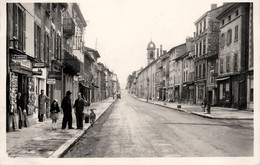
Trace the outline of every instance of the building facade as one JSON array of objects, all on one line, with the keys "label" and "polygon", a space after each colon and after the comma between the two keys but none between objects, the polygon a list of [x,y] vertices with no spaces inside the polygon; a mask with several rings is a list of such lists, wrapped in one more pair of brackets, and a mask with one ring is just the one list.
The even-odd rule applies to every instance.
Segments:
[{"label": "building facade", "polygon": [[211,104],[216,105],[217,92],[216,88],[217,88],[215,79],[217,67],[218,52],[219,44],[219,31],[220,21],[216,17],[223,11],[231,5],[229,4],[225,4],[219,7],[215,4],[211,4],[211,10],[202,15],[195,23],[196,29],[194,41],[195,43],[195,74],[196,102],[197,104],[201,104],[203,100],[207,100]]},{"label": "building facade", "polygon": [[217,79],[218,89],[218,105],[223,106],[232,107],[240,109],[245,109],[247,104],[247,89],[246,72],[248,67],[249,51],[248,53],[249,41],[249,15],[250,3],[234,3],[217,17],[221,21],[220,32],[220,36],[219,57],[219,66]]}]

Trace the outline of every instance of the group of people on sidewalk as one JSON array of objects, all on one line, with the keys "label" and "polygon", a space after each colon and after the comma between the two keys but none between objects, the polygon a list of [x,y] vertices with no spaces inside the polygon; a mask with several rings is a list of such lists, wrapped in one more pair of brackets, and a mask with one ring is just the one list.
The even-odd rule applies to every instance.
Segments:
[{"label": "group of people on sidewalk", "polygon": [[[76,122],[77,129],[83,129],[84,111],[84,107],[90,106],[90,103],[83,98],[81,93],[78,93],[78,98],[77,98],[72,107],[71,100],[71,94],[73,94],[69,91],[67,91],[65,96],[62,101],[61,106],[63,114],[62,126],[62,130],[64,130],[67,126],[68,124],[68,129],[74,129],[72,126],[72,108],[75,110]],[[61,112],[58,102],[55,98],[51,104],[50,113],[51,113],[50,117],[52,120],[52,129],[55,130],[57,129],[57,121],[59,117],[59,112]],[[48,97],[44,95],[39,97],[39,105],[46,103],[49,99]],[[39,121],[42,121],[42,115],[45,114],[45,106],[44,106],[42,111],[41,107],[42,108],[40,105],[39,108]],[[91,109],[90,120],[91,121],[95,120],[96,115],[95,114],[93,110],[95,109]]]},{"label": "group of people on sidewalk", "polygon": [[[60,107],[58,102],[57,99],[54,99],[51,104],[50,109],[50,114],[49,116],[52,120],[52,130],[57,130],[57,121],[59,118],[59,113],[63,113],[63,117],[61,129],[62,128],[64,130],[68,124],[68,129],[74,129],[72,126],[72,108],[74,108],[75,112],[77,129],[83,129],[84,111],[84,107],[90,106],[90,102],[87,101],[83,98],[81,93],[78,93],[78,98],[77,98],[72,107],[71,96],[72,92],[68,91],[67,90],[66,95],[63,99]],[[47,108],[48,104],[51,99],[47,96],[44,94],[44,90],[41,90],[41,93],[38,98],[38,120],[39,122],[43,122],[45,120],[47,112]],[[20,129],[25,126],[26,127],[30,126],[29,125],[29,124],[26,113],[23,103],[23,100],[20,92],[18,92],[17,99],[17,109],[19,116],[19,120],[18,124]],[[88,121],[92,121],[91,125],[93,126],[96,116],[96,115],[93,110],[95,109],[90,109],[91,111],[90,115],[85,116],[89,117]]]}]

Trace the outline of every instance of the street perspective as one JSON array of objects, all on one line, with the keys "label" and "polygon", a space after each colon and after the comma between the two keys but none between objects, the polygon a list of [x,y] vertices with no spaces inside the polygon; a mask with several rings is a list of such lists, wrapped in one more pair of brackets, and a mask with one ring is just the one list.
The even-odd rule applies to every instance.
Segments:
[{"label": "street perspective", "polygon": [[[255,158],[254,97],[254,39],[253,24],[254,2],[227,2],[213,3],[199,0],[198,2],[164,1],[155,0],[131,1],[104,0],[88,1],[61,3],[6,3],[6,128],[6,141],[5,158],[13,160],[17,158],[59,158],[63,160],[70,158],[84,158],[85,163],[92,160],[87,158],[202,158]],[[202,6],[195,7],[199,1]]]}]

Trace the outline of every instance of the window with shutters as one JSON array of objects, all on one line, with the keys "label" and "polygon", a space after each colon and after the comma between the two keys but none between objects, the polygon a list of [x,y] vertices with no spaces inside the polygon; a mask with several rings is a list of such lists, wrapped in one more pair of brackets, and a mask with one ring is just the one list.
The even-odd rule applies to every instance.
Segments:
[{"label": "window with shutters", "polygon": [[41,59],[41,30],[40,26],[36,23],[35,24],[35,37],[34,35],[35,39],[35,45],[34,43],[35,52],[35,58],[39,61],[41,61],[42,57]]},{"label": "window with shutters", "polygon": [[234,41],[237,41],[238,39],[238,26],[239,25],[235,26],[235,36]]},{"label": "window with shutters", "polygon": [[200,79],[201,75],[201,65],[199,65],[199,76],[198,76]]},{"label": "window with shutters", "polygon": [[220,72],[222,75],[223,71],[223,60],[224,59],[220,58]]},{"label": "window with shutters", "polygon": [[203,65],[203,75],[201,76],[205,77],[206,70],[206,66],[204,62]]},{"label": "window with shutters", "polygon": [[227,33],[227,46],[229,46],[231,44],[232,40],[232,30],[230,28]]},{"label": "window with shutters", "polygon": [[206,52],[206,39],[203,39],[203,54],[207,53]]},{"label": "window with shutters", "polygon": [[220,44],[220,49],[223,49],[225,45],[225,34],[223,32],[221,35],[219,46]]},{"label": "window with shutters", "polygon": [[234,55],[234,71],[237,71],[238,69],[238,54],[236,52]]},{"label": "window with shutters", "polygon": [[13,36],[15,40],[13,43],[15,48],[17,49],[25,52],[26,44],[25,39],[26,41],[26,17],[25,10],[20,6],[16,4],[13,4]]},{"label": "window with shutters", "polygon": [[49,62],[49,49],[50,51],[49,44],[49,35],[46,31],[45,33],[44,38],[44,61],[48,66]]},{"label": "window with shutters", "polygon": [[230,56],[227,56],[226,59],[226,72],[229,72],[230,70]]},{"label": "window with shutters", "polygon": [[199,42],[199,55],[202,55],[202,50],[201,52],[202,48],[202,42]]}]

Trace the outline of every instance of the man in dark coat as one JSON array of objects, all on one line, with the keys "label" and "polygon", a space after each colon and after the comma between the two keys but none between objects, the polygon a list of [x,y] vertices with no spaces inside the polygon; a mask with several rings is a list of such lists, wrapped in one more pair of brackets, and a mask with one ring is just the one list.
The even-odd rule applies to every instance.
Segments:
[{"label": "man in dark coat", "polygon": [[75,112],[77,125],[77,129],[83,129],[83,119],[84,115],[83,110],[84,112],[84,106],[86,106],[86,102],[82,97],[81,93],[78,93],[78,98],[79,99],[75,100],[74,106],[73,107],[75,108]]},{"label": "man in dark coat", "polygon": [[65,129],[68,122],[68,128],[71,129],[75,129],[72,126],[72,111],[71,98],[70,98],[72,93],[69,90],[68,92],[67,90],[66,95],[63,99],[62,102],[61,107],[63,111],[64,116],[63,117],[62,125],[62,129]]}]

